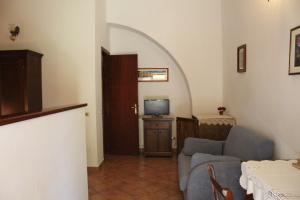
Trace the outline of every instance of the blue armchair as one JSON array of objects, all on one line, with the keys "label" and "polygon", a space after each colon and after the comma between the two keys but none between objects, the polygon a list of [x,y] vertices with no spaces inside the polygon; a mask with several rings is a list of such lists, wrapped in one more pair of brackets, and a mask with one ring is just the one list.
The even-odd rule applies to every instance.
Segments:
[{"label": "blue armchair", "polygon": [[245,192],[241,187],[239,183],[239,179],[241,175],[241,161],[256,160],[267,160],[272,159],[273,153],[273,142],[270,140],[249,130],[239,126],[234,126],[231,130],[226,141],[215,141],[206,139],[192,138],[186,138],[182,152],[179,154],[178,159],[179,181],[180,189],[183,192],[185,200],[208,200],[213,199],[211,187],[207,170],[207,164],[209,163],[214,165],[215,170],[218,175],[218,182],[223,186],[229,188],[233,192],[235,200],[244,199],[245,197]]}]

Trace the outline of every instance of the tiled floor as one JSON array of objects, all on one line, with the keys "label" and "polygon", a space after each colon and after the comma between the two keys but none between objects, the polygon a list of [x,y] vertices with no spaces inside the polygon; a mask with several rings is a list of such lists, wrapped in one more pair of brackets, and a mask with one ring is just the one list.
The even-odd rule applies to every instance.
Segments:
[{"label": "tiled floor", "polygon": [[176,158],[145,158],[141,156],[106,156],[105,160],[99,169],[95,169],[89,170],[89,199],[92,200],[183,200],[182,195],[179,190],[178,184],[177,165]]}]

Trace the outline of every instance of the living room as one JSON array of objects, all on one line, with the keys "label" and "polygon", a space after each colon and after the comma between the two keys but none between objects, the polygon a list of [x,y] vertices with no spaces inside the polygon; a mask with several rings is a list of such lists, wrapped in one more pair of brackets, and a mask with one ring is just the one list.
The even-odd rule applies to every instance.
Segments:
[{"label": "living room", "polygon": [[[84,110],[86,126],[87,166],[96,168],[105,163],[103,139],[102,103],[101,46],[113,53],[138,53],[130,49],[122,51],[120,43],[122,31],[131,31],[149,40],[170,59],[170,63],[151,63],[138,67],[174,67],[181,80],[173,84],[184,83],[178,94],[184,95],[184,104],[180,114],[175,113],[174,117],[188,117],[204,114],[217,114],[218,106],[226,106],[226,114],[235,118],[238,125],[256,132],[274,142],[274,160],[282,159],[286,160],[299,158],[298,131],[300,127],[297,118],[300,113],[298,95],[295,89],[300,81],[297,75],[289,75],[290,59],[294,45],[290,45],[292,37],[291,30],[300,25],[298,9],[300,5],[298,0],[193,0],[188,2],[177,0],[158,1],[134,0],[80,0],[74,1],[66,0],[42,1],[28,0],[24,1],[2,0],[0,4],[0,50],[29,49],[43,54],[42,71],[43,107],[47,108],[56,106],[83,103],[89,104]],[[237,48],[245,44],[247,45],[246,58],[246,72],[241,73],[237,72]],[[10,28],[20,27],[20,32],[13,42],[10,38]],[[175,121],[173,121],[173,136],[176,137]],[[71,199],[70,195],[67,191],[64,199]],[[151,89],[153,83],[143,83]],[[170,80],[176,77],[170,73]],[[173,138],[174,148],[177,140]],[[52,199],[42,195],[43,199]],[[180,97],[174,97],[176,102]],[[168,64],[171,66],[159,66]],[[174,112],[172,106],[170,112]]]}]

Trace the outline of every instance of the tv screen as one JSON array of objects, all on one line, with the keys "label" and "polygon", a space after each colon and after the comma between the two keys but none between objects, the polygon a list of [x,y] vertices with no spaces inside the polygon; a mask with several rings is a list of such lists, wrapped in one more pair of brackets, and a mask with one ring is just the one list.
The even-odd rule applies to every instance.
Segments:
[{"label": "tv screen", "polygon": [[164,115],[169,115],[169,99],[147,99],[149,100],[144,100],[144,114],[147,115],[157,115],[155,116]]}]

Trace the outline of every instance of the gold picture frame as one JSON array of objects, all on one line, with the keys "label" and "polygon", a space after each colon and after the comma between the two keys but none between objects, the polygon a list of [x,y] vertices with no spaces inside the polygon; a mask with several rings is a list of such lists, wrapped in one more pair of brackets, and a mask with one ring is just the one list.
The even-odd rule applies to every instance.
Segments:
[{"label": "gold picture frame", "polygon": [[138,68],[138,81],[141,82],[168,82],[169,80],[169,69],[167,68]]}]

